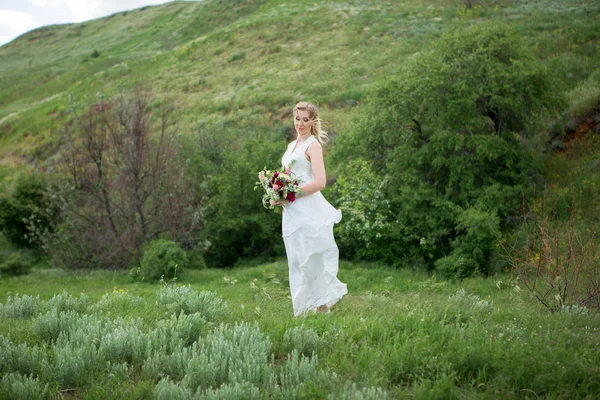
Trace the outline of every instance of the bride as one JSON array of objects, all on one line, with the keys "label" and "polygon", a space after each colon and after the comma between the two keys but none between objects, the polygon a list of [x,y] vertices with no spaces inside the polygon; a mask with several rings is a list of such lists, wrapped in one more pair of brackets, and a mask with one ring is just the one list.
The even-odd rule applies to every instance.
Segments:
[{"label": "bride", "polygon": [[347,293],[346,285],[337,279],[338,267],[338,249],[333,236],[333,225],[341,220],[341,212],[328,203],[320,191],[326,184],[326,175],[323,158],[323,144],[328,135],[322,128],[317,108],[310,102],[300,102],[293,108],[294,124],[298,139],[290,143],[282,159],[282,165],[290,167],[292,175],[301,181],[301,196],[293,202],[281,201],[276,204],[284,206],[282,225],[282,231],[288,262],[291,297],[295,316],[311,311],[328,312],[330,307]]}]

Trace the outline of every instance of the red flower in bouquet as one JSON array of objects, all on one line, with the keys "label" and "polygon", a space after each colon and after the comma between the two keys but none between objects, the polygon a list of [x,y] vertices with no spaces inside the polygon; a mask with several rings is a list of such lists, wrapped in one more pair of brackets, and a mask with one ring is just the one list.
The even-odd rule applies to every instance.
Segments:
[{"label": "red flower in bouquet", "polygon": [[265,208],[274,209],[275,207],[275,202],[286,200],[291,203],[295,201],[297,197],[301,194],[301,190],[299,186],[299,181],[291,176],[291,169],[288,167],[284,167],[279,170],[273,171],[264,169],[258,174],[259,180],[256,186],[260,185],[265,191],[263,197],[263,204]]}]

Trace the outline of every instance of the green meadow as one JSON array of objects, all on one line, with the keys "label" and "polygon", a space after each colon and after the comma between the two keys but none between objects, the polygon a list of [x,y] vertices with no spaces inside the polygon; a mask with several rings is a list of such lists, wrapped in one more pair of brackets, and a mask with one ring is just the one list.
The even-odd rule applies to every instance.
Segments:
[{"label": "green meadow", "polygon": [[[339,279],[348,285],[348,294],[326,314],[316,313],[293,318],[283,241],[279,242],[279,217],[262,209],[259,192],[238,192],[238,187],[251,190],[256,172],[277,161],[292,136],[291,109],[298,100],[316,102],[333,140],[325,158],[330,183],[345,175],[352,142],[343,140],[353,134],[374,83],[383,83],[450,29],[501,21],[514,30],[529,53],[555,75],[556,89],[567,101],[560,115],[539,121],[538,142],[518,142],[539,147],[540,174],[530,184],[537,196],[553,206],[554,230],[576,239],[562,243],[556,234],[556,254],[548,254],[548,267],[565,260],[563,245],[590,238],[583,250],[569,253],[567,261],[597,269],[600,216],[600,3],[594,0],[434,0],[412,1],[349,0],[206,0],[173,2],[119,13],[89,22],[37,28],[0,48],[0,197],[8,195],[21,173],[59,175],[66,144],[62,133],[72,125],[74,113],[145,83],[156,96],[149,109],[156,112],[164,102],[178,107],[176,136],[189,145],[183,153],[199,178],[195,190],[204,196],[205,230],[197,241],[225,250],[210,257],[188,249],[189,267],[157,283],[132,276],[130,267],[117,269],[62,268],[46,249],[17,246],[0,232],[0,268],[16,253],[15,271],[24,258],[32,269],[19,276],[0,274],[0,400],[7,399],[464,399],[594,399],[600,397],[600,315],[596,308],[569,304],[549,310],[529,291],[515,266],[517,255],[529,262],[545,258],[522,242],[527,229],[517,221],[502,227],[502,239],[495,242],[494,266],[461,280],[444,279],[434,268],[406,262],[389,265],[345,256],[358,246],[338,240],[341,252]],[[330,184],[325,195],[338,207],[339,190]],[[597,273],[586,276],[597,285],[589,293],[598,299]]]},{"label": "green meadow", "polygon": [[[329,313],[292,317],[285,259],[261,265],[241,265],[233,269],[190,270],[174,282],[152,284],[133,282],[125,272],[98,271],[78,273],[41,269],[22,277],[2,281],[0,295],[8,300],[0,307],[3,385],[0,394],[7,398],[86,398],[325,398],[364,399],[402,398],[436,399],[549,398],[595,398],[600,392],[600,319],[598,314],[577,310],[549,313],[509,276],[469,279],[454,284],[423,273],[365,264],[341,262],[339,278],[348,284],[349,292]],[[213,368],[212,375],[198,365],[199,358],[206,368]]]}]

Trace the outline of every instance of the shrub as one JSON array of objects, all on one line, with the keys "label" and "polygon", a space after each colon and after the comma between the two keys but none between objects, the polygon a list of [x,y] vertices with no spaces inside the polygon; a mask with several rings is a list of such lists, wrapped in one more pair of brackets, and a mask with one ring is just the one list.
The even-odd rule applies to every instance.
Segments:
[{"label": "shrub", "polygon": [[392,218],[390,202],[387,196],[388,178],[378,179],[377,175],[368,162],[363,160],[354,160],[346,165],[343,172],[336,181],[334,187],[335,196],[343,216],[342,222],[336,226],[336,232],[340,238],[340,246],[346,257],[353,254],[359,258],[376,259],[393,264],[395,260],[395,251],[386,251],[390,243],[390,236],[393,230],[391,226]]},{"label": "shrub", "polygon": [[293,398],[297,397],[298,392],[303,388],[303,384],[308,382],[317,383],[325,377],[323,373],[317,369],[318,361],[316,356],[311,358],[299,355],[299,353],[294,349],[286,361],[279,370],[278,379],[279,385],[273,389],[275,393],[280,393],[285,398]]},{"label": "shrub", "polygon": [[486,310],[491,311],[493,307],[493,303],[487,300],[483,300],[478,296],[474,294],[468,294],[464,288],[459,290],[453,294],[449,297],[450,301],[456,305],[459,311],[463,312],[467,312],[470,310]]},{"label": "shrub", "polygon": [[185,314],[182,310],[178,317],[174,313],[170,319],[158,321],[158,328],[164,328],[171,331],[170,336],[182,341],[186,345],[190,345],[206,333],[209,325],[201,313]]},{"label": "shrub", "polygon": [[40,373],[47,358],[45,350],[37,346],[29,347],[24,343],[13,343],[10,339],[0,335],[0,374],[4,373],[15,372],[28,376],[32,374],[37,375]]},{"label": "shrub", "polygon": [[158,400],[192,400],[192,394],[190,390],[177,384],[173,382],[168,378],[164,378],[157,384],[154,390],[154,398]]},{"label": "shrub", "polygon": [[119,363],[113,363],[107,360],[106,365],[106,373],[110,376],[114,377],[121,380],[124,380],[129,378],[132,372],[132,368],[127,362]]},{"label": "shrub", "polygon": [[27,295],[20,296],[17,294],[13,297],[9,296],[5,304],[0,304],[0,319],[11,319],[28,318],[37,313],[41,307],[41,302],[39,296],[34,297]]},{"label": "shrub", "polygon": [[206,250],[198,245],[193,248],[185,252],[188,260],[188,268],[196,270],[204,269],[207,267],[206,262],[202,254]]},{"label": "shrub", "polygon": [[167,279],[174,278],[181,274],[182,270],[186,268],[188,263],[186,254],[176,242],[166,239],[158,239],[148,244],[145,248],[138,273],[138,277],[143,280],[155,281],[162,278]]},{"label": "shrub", "polygon": [[125,362],[132,365],[140,365],[146,357],[147,349],[147,341],[145,333],[141,330],[140,324],[122,324],[111,327],[100,339],[98,348],[98,352],[101,359],[109,361],[113,363],[121,363]]},{"label": "shrub", "polygon": [[585,80],[581,82],[567,94],[569,102],[569,113],[572,118],[581,118],[591,114],[600,104],[600,71],[597,71]]},{"label": "shrub", "polygon": [[71,310],[79,313],[83,312],[87,309],[91,302],[90,298],[86,295],[82,293],[79,298],[74,297],[65,290],[63,292],[55,295],[49,300],[42,305],[47,309],[56,309],[58,312]]},{"label": "shrub", "polygon": [[389,398],[386,391],[380,388],[366,387],[358,389],[355,383],[351,383],[353,384],[345,387],[343,392],[341,396],[336,396],[332,395],[328,396],[328,400],[340,399],[341,400],[385,400]]},{"label": "shrub", "polygon": [[29,273],[31,268],[31,262],[20,253],[16,252],[9,255],[4,262],[0,264],[0,275],[9,275],[16,276],[23,275]]},{"label": "shrub", "polygon": [[59,336],[61,332],[68,331],[73,326],[75,321],[78,317],[77,313],[73,311],[61,312],[59,313],[56,309],[52,309],[45,314],[34,317],[32,321],[32,326],[33,330],[41,340],[51,342],[56,340]]},{"label": "shrub", "polygon": [[171,313],[178,314],[182,312],[186,314],[200,313],[207,321],[212,322],[221,320],[228,314],[228,308],[225,302],[213,292],[206,291],[198,292],[194,290],[189,286],[184,286],[166,285],[157,292],[157,304],[165,308]]},{"label": "shrub", "polygon": [[43,363],[41,376],[44,381],[52,381],[58,383],[60,388],[71,388],[84,385],[92,379],[95,373],[100,371],[101,361],[94,346],[88,339],[86,345],[75,345],[67,341],[52,346],[50,359]]},{"label": "shrub", "polygon": [[269,357],[271,346],[270,340],[259,329],[258,324],[251,325],[247,323],[242,323],[232,326],[222,325],[216,330],[207,336],[200,342],[198,356],[191,359],[187,367],[187,372],[183,382],[189,388],[200,388],[218,387],[224,383],[239,383],[266,384],[273,371],[273,367],[269,362]]},{"label": "shrub", "polygon": [[13,373],[9,373],[4,376],[0,382],[0,398],[9,399],[21,399],[40,400],[58,397],[58,393],[50,389],[48,383],[44,384],[41,382],[39,378],[31,376],[25,376]]},{"label": "shrub", "polygon": [[301,354],[308,356],[310,356],[317,350],[319,343],[319,336],[314,330],[305,328],[302,326],[292,328],[286,331],[283,338],[283,350],[289,353],[296,349]]},{"label": "shrub", "polygon": [[142,366],[142,376],[148,379],[157,379],[165,377],[169,377],[176,380],[182,380],[186,374],[189,363],[193,360],[199,360],[201,356],[196,345],[190,347],[186,347],[180,342],[172,348],[170,353],[166,353],[161,349],[157,349],[148,355]]},{"label": "shrub", "polygon": [[523,217],[523,229],[518,232],[515,241],[520,240],[523,244],[512,244],[507,253],[510,264],[518,279],[532,294],[539,301],[551,311],[569,311],[576,312],[587,308],[600,310],[600,281],[598,274],[600,267],[600,230],[597,226],[589,227],[589,221],[594,221],[587,213],[575,209],[575,201],[571,207],[571,215],[568,221],[564,221],[544,199],[537,201],[533,201],[527,212]]},{"label": "shrub", "polygon": [[464,278],[472,275],[478,272],[488,273],[489,260],[495,242],[500,235],[499,227],[500,223],[500,219],[497,215],[471,208],[469,208],[456,217],[456,229],[461,235],[451,243],[453,250],[451,254],[436,261],[436,268],[445,275],[449,277],[460,278]]},{"label": "shrub", "polygon": [[[283,244],[279,234],[281,216],[265,210],[260,201],[262,194],[254,189],[258,171],[265,166],[277,166],[280,162],[281,152],[286,146],[286,139],[281,132],[258,132],[245,130],[242,136],[243,127],[234,128],[226,126],[199,126],[198,134],[197,168],[207,174],[206,185],[211,194],[205,214],[204,240],[207,245],[204,256],[207,264],[212,267],[221,267],[232,266],[241,258],[257,258],[284,254]],[[234,177],[228,171],[238,171]]]},{"label": "shrub", "polygon": [[[540,171],[540,165],[530,149],[535,147],[539,141],[534,134],[542,123],[544,114],[555,114],[565,103],[552,74],[541,62],[533,57],[516,32],[503,23],[474,24],[465,29],[453,29],[405,63],[396,76],[380,81],[374,86],[359,118],[356,133],[340,137],[339,160],[358,149],[359,155],[373,166],[372,178],[375,182],[388,181],[382,198],[390,201],[390,231],[385,235],[392,243],[383,240],[377,247],[385,257],[423,262],[430,267],[435,265],[449,275],[464,277],[476,272],[488,273],[486,266],[493,250],[493,235],[518,211],[521,197],[530,193],[531,182]],[[377,251],[371,250],[370,257],[377,258]]]},{"label": "shrub", "polygon": [[17,246],[24,247],[30,247],[40,245],[36,241],[32,231],[28,225],[28,221],[35,216],[36,229],[53,232],[58,221],[58,211],[49,195],[50,185],[43,175],[22,173],[18,176],[9,190],[0,196],[0,229],[11,242]]}]

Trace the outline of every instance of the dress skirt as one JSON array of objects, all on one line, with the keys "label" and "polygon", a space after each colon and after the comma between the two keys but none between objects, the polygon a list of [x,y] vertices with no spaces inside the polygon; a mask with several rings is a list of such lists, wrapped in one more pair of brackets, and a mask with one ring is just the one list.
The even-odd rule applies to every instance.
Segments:
[{"label": "dress skirt", "polygon": [[286,206],[283,215],[283,236],[288,260],[290,289],[294,312],[295,316],[314,310],[323,305],[330,307],[343,297],[347,292],[347,286],[337,278],[339,263],[339,252],[333,236],[333,225],[341,221],[341,212],[329,204],[319,191],[309,196],[299,198]]}]

